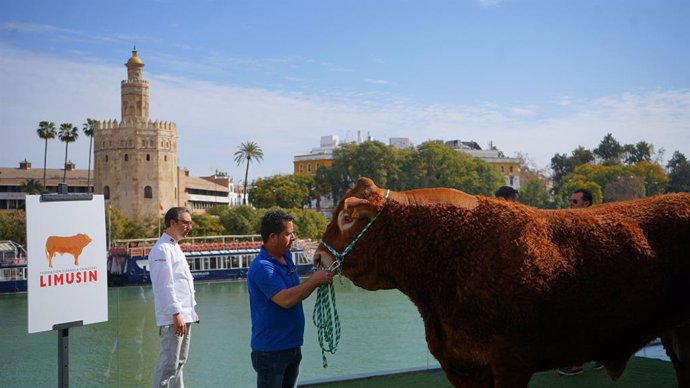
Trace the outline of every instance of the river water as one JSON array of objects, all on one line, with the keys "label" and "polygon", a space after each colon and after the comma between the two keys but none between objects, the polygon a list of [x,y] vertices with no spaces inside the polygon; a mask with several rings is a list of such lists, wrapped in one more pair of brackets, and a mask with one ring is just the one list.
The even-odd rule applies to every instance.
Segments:
[{"label": "river water", "polygon": [[[344,278],[342,282],[334,280],[341,327],[341,342],[334,356],[327,353],[328,367],[323,369],[321,352],[312,318],[316,292],[304,302],[306,326],[300,377],[300,382],[356,374],[404,369],[437,367],[438,363],[427,351],[422,321],[414,305],[402,294],[395,290],[370,292],[356,287]],[[109,288],[109,318],[107,322],[69,329],[69,379],[71,387],[148,387],[158,354],[157,328],[154,317],[151,287]],[[190,387],[236,387],[243,388],[255,386],[255,374],[251,366],[249,344],[251,327],[247,287],[245,282],[196,283],[198,308],[201,324],[193,325],[190,358],[185,368],[185,380]],[[27,334],[27,294],[0,296],[0,387],[53,387],[57,385],[57,331]]]}]

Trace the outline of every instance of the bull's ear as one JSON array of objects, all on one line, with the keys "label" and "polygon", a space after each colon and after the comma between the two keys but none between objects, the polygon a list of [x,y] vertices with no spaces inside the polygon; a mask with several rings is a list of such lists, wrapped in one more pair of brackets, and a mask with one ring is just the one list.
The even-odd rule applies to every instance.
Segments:
[{"label": "bull's ear", "polygon": [[364,218],[372,219],[375,215],[377,211],[376,207],[367,200],[355,197],[350,197],[345,200],[344,206],[344,210],[349,214],[351,219],[355,219]]}]

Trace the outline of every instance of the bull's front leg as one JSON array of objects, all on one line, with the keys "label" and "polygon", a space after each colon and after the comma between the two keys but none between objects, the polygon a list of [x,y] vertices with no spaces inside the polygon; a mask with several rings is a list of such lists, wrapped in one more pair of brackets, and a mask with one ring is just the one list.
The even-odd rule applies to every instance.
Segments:
[{"label": "bull's front leg", "polygon": [[533,357],[538,351],[530,343],[523,341],[516,341],[517,335],[514,335],[512,339],[503,340],[497,339],[491,344],[489,352],[489,362],[494,376],[495,388],[528,388],[529,382],[535,370],[535,363]]},{"label": "bull's front leg", "polygon": [[75,254],[74,257],[75,261],[74,259],[74,265],[77,266],[79,265],[78,261],[79,257],[79,254]]},{"label": "bull's front leg", "polygon": [[667,354],[671,360],[675,370],[679,388],[690,388],[690,322],[679,326],[665,332],[660,336]]}]

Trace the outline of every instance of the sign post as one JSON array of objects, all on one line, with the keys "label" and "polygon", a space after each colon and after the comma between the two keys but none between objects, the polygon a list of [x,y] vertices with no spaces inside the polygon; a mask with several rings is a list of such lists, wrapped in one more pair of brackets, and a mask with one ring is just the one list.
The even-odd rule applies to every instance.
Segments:
[{"label": "sign post", "polygon": [[82,194],[67,194],[67,186],[63,184],[58,190],[58,194],[34,195],[26,196],[26,213],[28,260],[28,332],[32,333],[50,330],[58,330],[58,380],[60,388],[69,386],[69,328],[108,320],[107,279],[107,268],[104,202],[102,195]]}]

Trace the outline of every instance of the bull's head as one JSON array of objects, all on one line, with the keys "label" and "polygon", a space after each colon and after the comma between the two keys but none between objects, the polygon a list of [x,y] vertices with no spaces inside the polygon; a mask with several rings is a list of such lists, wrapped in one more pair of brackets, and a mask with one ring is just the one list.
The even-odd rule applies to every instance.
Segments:
[{"label": "bull's head", "polygon": [[[377,187],[370,178],[360,178],[353,189],[349,190],[334,211],[332,218],[322,237],[322,241],[338,253],[343,253],[346,249],[378,214],[384,206],[386,190]],[[358,246],[353,246],[352,251],[348,251],[341,264],[343,273],[358,285],[368,289],[391,288],[391,284],[382,284],[382,279],[376,279],[375,268],[376,264],[369,255]],[[318,266],[331,267],[336,260],[335,255],[323,246],[319,245],[314,255],[314,263]],[[365,244],[358,241],[354,244]]]}]

